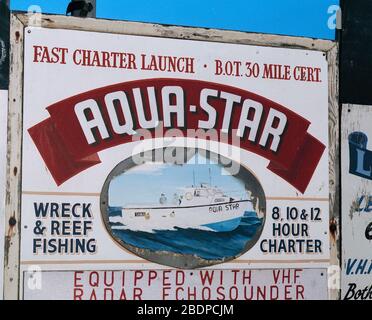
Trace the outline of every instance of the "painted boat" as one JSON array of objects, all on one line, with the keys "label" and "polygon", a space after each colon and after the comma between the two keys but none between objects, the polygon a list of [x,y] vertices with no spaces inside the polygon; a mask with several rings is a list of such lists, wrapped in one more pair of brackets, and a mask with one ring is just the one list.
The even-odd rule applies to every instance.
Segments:
[{"label": "painted boat", "polygon": [[246,211],[253,211],[252,201],[243,197],[239,198],[226,195],[220,188],[211,186],[207,184],[201,184],[200,186],[194,187],[183,188],[180,193],[175,193],[171,200],[164,194],[160,194],[159,203],[155,204],[144,205],[134,204],[123,207],[121,211],[121,217],[110,218],[110,222],[115,223],[114,229],[121,229],[135,231],[151,232],[165,230],[174,230],[178,228],[186,229],[190,228],[218,232],[229,232],[235,230],[239,226]]}]

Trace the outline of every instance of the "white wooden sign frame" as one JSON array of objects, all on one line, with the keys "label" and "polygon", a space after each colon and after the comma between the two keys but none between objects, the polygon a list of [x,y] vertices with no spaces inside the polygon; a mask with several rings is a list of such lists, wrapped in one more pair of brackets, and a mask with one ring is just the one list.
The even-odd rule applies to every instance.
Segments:
[{"label": "white wooden sign frame", "polygon": [[[294,48],[320,51],[326,53],[329,69],[329,179],[330,193],[329,197],[330,207],[330,236],[331,264],[337,267],[339,266],[339,200],[337,196],[339,192],[339,116],[338,93],[338,47],[335,42],[305,38],[226,31],[179,27],[129,22],[88,19],[49,15],[44,15],[34,20],[32,15],[22,14],[12,14],[11,19],[11,55],[8,132],[6,209],[5,268],[4,282],[6,299],[18,299],[20,295],[20,264],[21,210],[21,187],[22,171],[21,164],[22,154],[23,92],[23,45],[25,28],[29,26],[62,29],[87,31],[168,38],[198,40],[227,43],[242,44],[272,47]],[[330,287],[329,298],[334,299],[339,297],[338,285]]]}]

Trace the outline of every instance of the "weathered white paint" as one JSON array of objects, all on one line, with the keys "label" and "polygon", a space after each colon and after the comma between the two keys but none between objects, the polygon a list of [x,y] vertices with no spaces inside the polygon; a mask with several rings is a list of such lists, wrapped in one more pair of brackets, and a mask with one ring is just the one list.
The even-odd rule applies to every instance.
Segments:
[{"label": "weathered white paint", "polygon": [[337,44],[332,49],[327,52],[327,57],[329,65],[329,121],[328,125],[329,131],[329,174],[330,206],[330,226],[329,230],[330,234],[330,239],[331,267],[329,270],[329,281],[330,299],[339,299],[340,295],[340,289],[341,285],[340,280],[340,270],[339,270],[341,261],[340,252],[341,248],[340,233],[340,194],[341,190],[339,173],[340,155],[339,135],[340,127],[339,89],[339,62],[338,58],[339,48]]},{"label": "weathered white paint", "polygon": [[7,126],[8,96],[8,92],[4,90],[0,90],[0,265],[0,300],[4,299],[3,298],[3,281],[4,275],[3,271],[4,265],[4,244],[5,222],[5,199],[6,177],[6,167],[7,133]]},{"label": "weathered white paint", "polygon": [[11,44],[9,101],[8,124],[7,136],[8,140],[7,163],[7,177],[6,192],[5,215],[7,222],[13,221],[13,226],[7,223],[5,233],[4,293],[4,299],[8,300],[10,299],[14,300],[19,298],[19,275],[20,235],[20,225],[21,165],[22,117],[23,65],[23,40],[24,26],[16,16],[11,15],[11,27],[10,40]]},{"label": "weathered white paint", "polygon": [[[63,16],[57,15],[43,15],[41,21],[41,27],[59,29],[66,29],[108,33],[134,35],[151,36],[166,38],[172,38],[198,40],[217,42],[256,45],[278,47],[287,47],[314,50],[328,52],[336,45],[333,41],[299,37],[271,35],[269,34],[251,33],[200,28],[171,26],[157,24],[122,21],[115,21],[111,20],[87,18],[82,21],[81,18],[71,17],[67,19]],[[39,21],[36,23],[28,18],[33,15],[16,14],[21,22],[27,26],[31,26],[40,27]]]}]

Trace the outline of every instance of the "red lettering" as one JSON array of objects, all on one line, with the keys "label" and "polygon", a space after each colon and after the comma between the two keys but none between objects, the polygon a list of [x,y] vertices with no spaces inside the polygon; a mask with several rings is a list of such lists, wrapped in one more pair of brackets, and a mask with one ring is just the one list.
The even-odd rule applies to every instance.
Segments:
[{"label": "red lettering", "polygon": [[179,288],[177,288],[176,291],[176,299],[177,301],[182,300],[184,300],[184,298],[180,298],[180,295],[178,294],[182,293],[182,294],[184,293],[184,289],[181,287]]},{"label": "red lettering", "polygon": [[237,285],[237,273],[239,273],[239,270],[232,270],[233,274],[234,274],[233,283],[235,285]]},{"label": "red lettering", "polygon": [[296,284],[298,279],[300,278],[300,274],[302,271],[301,269],[297,269],[293,272],[295,273],[294,278],[294,283]]},{"label": "red lettering", "polygon": [[217,288],[217,300],[224,300],[226,299],[225,292],[225,288],[222,286],[221,286]]},{"label": "red lettering", "polygon": [[266,287],[265,285],[262,289],[259,285],[257,288],[257,300],[263,299],[261,300],[266,300]]},{"label": "red lettering", "polygon": [[[114,282],[114,272],[105,272],[104,275],[104,282],[105,286],[109,287],[113,286]],[[108,274],[111,273],[110,282],[108,279]]]},{"label": "red lettering", "polygon": [[114,292],[111,288],[107,288],[105,289],[104,290],[104,301],[108,301],[109,300],[113,301],[114,299]]},{"label": "red lettering", "polygon": [[133,293],[133,300],[140,300],[141,302],[142,298],[143,290],[140,288],[134,288]]},{"label": "red lettering", "polygon": [[204,287],[202,290],[202,300],[211,300],[211,289],[208,287]]},{"label": "red lettering", "polygon": [[245,285],[250,285],[251,283],[251,271],[249,270],[244,270],[243,273],[242,284]]},{"label": "red lettering", "polygon": [[66,64],[66,56],[68,52],[68,48],[53,47],[52,49],[47,48],[49,47],[43,46],[34,46],[34,57],[33,62],[37,63],[41,63]]},{"label": "red lettering", "polygon": [[144,275],[142,271],[135,271],[134,278],[134,285],[137,286],[138,282],[138,281],[142,279]]},{"label": "red lettering", "polygon": [[270,299],[273,300],[278,300],[279,296],[279,290],[278,286],[271,286],[270,289]]},{"label": "red lettering", "polygon": [[285,300],[292,300],[291,294],[291,290],[289,290],[293,287],[290,285],[286,285],[284,286],[285,292]]},{"label": "red lettering", "polygon": [[83,299],[84,291],[81,289],[79,289],[75,288],[74,291],[74,296],[73,300],[76,301],[84,300]]},{"label": "red lettering", "polygon": [[148,286],[151,286],[152,281],[157,279],[157,272],[155,271],[149,271],[148,284]]},{"label": "red lettering", "polygon": [[98,272],[91,272],[89,276],[89,282],[90,286],[95,287],[97,288],[99,285],[99,276]]},{"label": "red lettering", "polygon": [[78,276],[81,275],[85,272],[80,271],[76,271],[75,273],[74,271],[74,287],[79,288],[83,287],[83,283],[82,285],[79,281],[83,280],[82,279],[82,278]]},{"label": "red lettering", "polygon": [[163,287],[162,294],[162,300],[167,300],[167,299],[169,296],[169,291],[172,289],[169,287]]},{"label": "red lettering", "polygon": [[121,300],[127,300],[126,294],[124,289],[122,289],[119,300],[123,301]]},{"label": "red lettering", "polygon": [[313,67],[300,66],[296,66],[294,69],[294,79],[298,81],[311,82],[321,82],[320,76],[321,72],[321,68]]},{"label": "red lettering", "polygon": [[90,300],[97,300],[97,298],[96,294],[95,289],[93,289],[90,297]]},{"label": "red lettering", "polygon": [[[201,281],[203,286],[207,285],[212,285],[214,275],[214,271],[210,272],[208,271],[202,272],[204,271],[200,271],[200,275]],[[208,284],[207,283],[208,281]]]},{"label": "red lettering", "polygon": [[166,271],[164,271],[163,274],[163,286],[170,286],[172,285],[170,281],[170,276],[168,275],[172,272],[168,270]]},{"label": "red lettering", "polygon": [[33,62],[37,62],[35,63],[39,62],[39,59],[41,55],[41,50],[44,48],[41,46],[34,46],[34,58]]},{"label": "red lettering", "polygon": [[229,293],[229,300],[238,300],[239,292],[237,287],[235,286],[234,286],[230,288]]},{"label": "red lettering", "polygon": [[185,273],[182,271],[177,271],[176,274],[176,286],[183,286],[185,282]]},{"label": "red lettering", "polygon": [[190,288],[192,287],[188,287],[188,299],[186,300],[196,300],[196,287]]},{"label": "red lettering", "polygon": [[304,300],[305,299],[304,290],[305,292],[304,286],[300,285],[299,285],[297,286],[296,287],[296,300],[300,300],[300,299]]}]

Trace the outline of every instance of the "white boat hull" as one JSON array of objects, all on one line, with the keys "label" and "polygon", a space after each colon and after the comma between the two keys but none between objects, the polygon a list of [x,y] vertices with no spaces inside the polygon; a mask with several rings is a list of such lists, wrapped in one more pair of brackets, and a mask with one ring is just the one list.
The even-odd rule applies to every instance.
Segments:
[{"label": "white boat hull", "polygon": [[179,206],[169,207],[163,206],[150,208],[122,208],[122,217],[111,217],[109,221],[116,224],[113,229],[150,232],[165,230],[174,230],[178,228],[183,229],[198,229],[219,232],[227,232],[235,230],[240,224],[242,218],[245,212],[253,210],[251,202],[247,200],[243,200],[213,205],[209,205],[185,207]]}]

